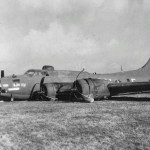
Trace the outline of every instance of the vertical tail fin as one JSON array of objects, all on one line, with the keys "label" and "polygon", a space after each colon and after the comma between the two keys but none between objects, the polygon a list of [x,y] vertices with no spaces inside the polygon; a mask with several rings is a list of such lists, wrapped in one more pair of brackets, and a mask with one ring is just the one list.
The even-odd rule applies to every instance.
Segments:
[{"label": "vertical tail fin", "polygon": [[149,73],[150,73],[150,57],[149,59],[145,65],[138,70],[141,70],[142,72]]},{"label": "vertical tail fin", "polygon": [[141,69],[150,68],[150,57],[147,62]]}]

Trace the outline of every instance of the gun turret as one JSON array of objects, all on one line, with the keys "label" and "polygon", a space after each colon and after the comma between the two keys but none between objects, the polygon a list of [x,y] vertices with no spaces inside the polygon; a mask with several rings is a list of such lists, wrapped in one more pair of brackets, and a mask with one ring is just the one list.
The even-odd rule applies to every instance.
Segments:
[{"label": "gun turret", "polygon": [[42,67],[42,70],[45,70],[54,71],[54,67],[53,66],[45,65]]}]

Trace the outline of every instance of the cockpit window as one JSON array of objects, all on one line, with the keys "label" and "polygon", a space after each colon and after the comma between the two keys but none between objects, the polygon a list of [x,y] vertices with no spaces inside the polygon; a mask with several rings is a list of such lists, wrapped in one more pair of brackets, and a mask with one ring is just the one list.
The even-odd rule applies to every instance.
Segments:
[{"label": "cockpit window", "polygon": [[27,70],[29,71],[25,72],[26,75],[31,76],[35,76],[42,75],[41,71],[33,70]]},{"label": "cockpit window", "polygon": [[34,75],[35,72],[31,71],[29,71],[25,74],[30,75],[32,75],[30,76]]}]

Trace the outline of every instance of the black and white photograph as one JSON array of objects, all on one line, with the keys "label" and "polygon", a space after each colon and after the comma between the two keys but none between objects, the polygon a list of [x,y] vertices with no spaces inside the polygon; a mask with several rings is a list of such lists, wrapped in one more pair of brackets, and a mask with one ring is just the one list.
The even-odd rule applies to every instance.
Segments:
[{"label": "black and white photograph", "polygon": [[0,0],[0,150],[150,150],[150,0]]}]

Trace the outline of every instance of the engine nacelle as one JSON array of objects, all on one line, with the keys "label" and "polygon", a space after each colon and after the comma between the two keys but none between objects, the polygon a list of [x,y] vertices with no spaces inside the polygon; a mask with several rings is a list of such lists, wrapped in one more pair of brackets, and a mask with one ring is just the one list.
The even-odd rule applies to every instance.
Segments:
[{"label": "engine nacelle", "polygon": [[93,79],[89,78],[87,79],[83,79],[77,80],[74,82],[74,86],[81,97],[82,98],[86,101],[89,102],[93,102],[95,98],[96,99],[99,99],[110,96],[110,94],[109,90],[107,86],[110,82],[111,81],[100,79]]},{"label": "engine nacelle", "polygon": [[45,88],[45,96],[49,97],[50,98],[56,98],[63,99],[67,98],[69,94],[70,94],[73,87],[73,83],[46,83],[42,85],[43,87],[44,90]]},{"label": "engine nacelle", "polygon": [[54,83],[46,83],[42,85],[42,87],[44,90],[45,97],[46,96],[51,98],[55,98],[56,96],[57,91],[59,87],[60,86]]}]

